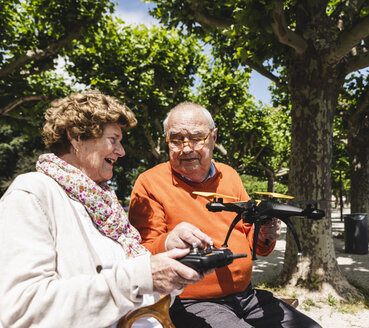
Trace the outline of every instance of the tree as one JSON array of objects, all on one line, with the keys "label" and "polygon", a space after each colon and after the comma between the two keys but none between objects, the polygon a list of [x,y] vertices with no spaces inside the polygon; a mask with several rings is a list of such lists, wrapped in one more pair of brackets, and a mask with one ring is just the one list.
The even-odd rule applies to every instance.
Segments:
[{"label": "tree", "polygon": [[[172,26],[185,26],[185,32],[196,33],[201,36],[210,36],[216,46],[222,47],[235,59],[267,76],[279,86],[287,85],[291,96],[292,109],[291,114],[291,150],[289,180],[289,192],[299,200],[314,199],[319,200],[319,205],[326,213],[326,219],[316,223],[306,219],[294,221],[303,246],[304,257],[299,260],[291,233],[287,237],[287,247],[283,271],[281,277],[292,285],[309,286],[311,281],[318,281],[321,292],[328,293],[334,290],[343,297],[348,298],[357,293],[340,272],[335,258],[330,218],[332,146],[333,121],[339,93],[347,75],[369,65],[369,53],[367,49],[369,30],[368,4],[366,0],[348,1],[321,1],[314,0],[288,1],[276,0],[272,1],[250,0],[203,1],[185,0],[155,0],[157,6],[152,13],[165,24]],[[285,68],[288,80],[283,80],[273,72],[279,67]]]},{"label": "tree", "polygon": [[178,103],[193,99],[192,88],[195,82],[195,75],[204,58],[200,53],[202,49],[195,38],[189,37],[184,39],[174,30],[167,30],[157,27],[148,28],[144,26],[131,27],[126,25],[120,20],[110,19],[104,27],[96,30],[96,33],[74,44],[74,50],[69,57],[71,63],[68,68],[71,75],[75,76],[77,81],[123,100],[134,112],[138,120],[138,125],[124,136],[123,143],[127,151],[127,156],[120,161],[124,168],[119,167],[115,173],[118,189],[117,196],[124,200],[130,193],[134,180],[142,171],[168,159],[167,146],[163,131],[162,123],[168,111]]},{"label": "tree", "polygon": [[52,99],[67,96],[73,89],[59,76],[51,71],[56,68],[58,56],[66,56],[71,49],[73,40],[80,39],[94,32],[95,27],[104,25],[104,18],[113,11],[113,4],[108,0],[97,0],[93,1],[85,0],[29,0],[25,1],[15,0],[2,0],[0,7],[0,41],[2,45],[0,49],[0,103],[1,137],[0,150],[1,154],[0,167],[0,193],[1,195],[15,175],[34,167],[34,161],[38,154],[45,150],[40,136],[41,127],[44,120],[43,113]]},{"label": "tree", "polygon": [[55,59],[60,55],[65,55],[70,49],[72,41],[82,38],[92,32],[97,26],[101,26],[104,16],[113,11],[113,4],[108,0],[91,1],[87,0],[39,0],[17,1],[4,0],[0,9],[0,38],[2,45],[0,52],[0,115],[6,115],[17,106],[28,101],[37,101],[48,98],[49,94],[40,93],[32,82],[34,77],[55,67],[56,63]]},{"label": "tree", "polygon": [[217,59],[210,67],[208,62],[200,72],[201,83],[198,89],[198,101],[211,111],[219,131],[214,155],[215,159],[228,163],[241,174],[247,174],[268,180],[267,191],[274,191],[274,184],[277,178],[287,174],[287,163],[289,156],[290,132],[289,134],[290,120],[281,108],[274,108],[255,104],[254,99],[247,91],[250,74],[247,69],[235,68],[226,61]]},{"label": "tree", "polygon": [[348,80],[344,89],[341,95],[338,109],[343,127],[344,135],[347,142],[347,148],[349,160],[351,186],[350,191],[351,213],[369,213],[369,147],[368,149],[369,140],[369,76],[363,77],[362,75],[358,76],[352,75]]}]

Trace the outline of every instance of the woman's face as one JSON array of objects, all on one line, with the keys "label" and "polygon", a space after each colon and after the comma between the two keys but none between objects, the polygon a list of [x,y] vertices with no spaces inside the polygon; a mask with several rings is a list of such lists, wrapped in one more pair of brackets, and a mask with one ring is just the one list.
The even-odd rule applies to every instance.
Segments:
[{"label": "woman's face", "polygon": [[113,165],[119,157],[123,157],[125,153],[123,146],[121,145],[122,135],[120,125],[116,123],[110,123],[105,125],[102,136],[100,138],[96,138],[84,140],[79,140],[78,151],[75,155],[77,158],[77,164],[78,168],[94,181],[98,183],[111,179],[113,175]]}]

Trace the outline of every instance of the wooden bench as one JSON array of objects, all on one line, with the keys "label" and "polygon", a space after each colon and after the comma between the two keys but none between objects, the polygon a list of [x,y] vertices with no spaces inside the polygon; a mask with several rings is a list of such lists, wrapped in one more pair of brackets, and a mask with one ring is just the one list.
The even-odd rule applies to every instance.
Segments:
[{"label": "wooden bench", "polygon": [[298,308],[296,307],[300,304],[299,303],[298,299],[294,298],[281,298],[281,300],[293,307],[296,308]]},{"label": "wooden bench", "polygon": [[135,321],[140,318],[145,317],[152,317],[156,319],[164,328],[175,328],[175,327],[170,318],[169,313],[169,309],[171,301],[170,295],[166,295],[157,302],[155,304],[143,307],[130,312],[120,320],[118,324],[118,328],[130,328]]}]

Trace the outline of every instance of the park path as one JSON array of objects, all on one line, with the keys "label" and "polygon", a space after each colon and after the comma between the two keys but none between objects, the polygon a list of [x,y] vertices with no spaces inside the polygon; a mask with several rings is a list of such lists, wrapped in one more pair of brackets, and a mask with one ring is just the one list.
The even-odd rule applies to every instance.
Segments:
[{"label": "park path", "polygon": [[[342,273],[351,280],[355,280],[365,287],[369,288],[369,254],[362,255],[345,253],[345,249],[343,236],[344,230],[344,222],[341,222],[339,211],[333,211],[332,216],[332,231],[335,247],[337,261]],[[277,242],[276,246],[272,254],[266,257],[258,257],[258,260],[254,262],[253,275],[253,284],[272,280],[277,276],[282,269],[284,258],[286,230],[286,227],[283,222],[281,238]],[[343,212],[345,214],[350,213],[350,210],[345,208]]]},{"label": "park path", "polygon": [[[342,307],[324,302],[307,303],[304,295],[298,295],[299,303],[298,309],[318,322],[323,328],[369,328],[369,309]],[[337,260],[339,266],[342,273],[351,280],[356,280],[363,286],[369,287],[369,254],[363,255],[345,253],[345,249],[343,236],[344,230],[344,222],[341,222],[339,211],[333,211],[332,216],[332,230]],[[283,223],[282,234],[272,254],[264,258],[259,256],[257,261],[254,262],[253,277],[252,281],[254,285],[260,282],[270,281],[277,277],[282,268],[284,259],[286,227]],[[344,209],[344,214],[350,213],[349,209]]]}]

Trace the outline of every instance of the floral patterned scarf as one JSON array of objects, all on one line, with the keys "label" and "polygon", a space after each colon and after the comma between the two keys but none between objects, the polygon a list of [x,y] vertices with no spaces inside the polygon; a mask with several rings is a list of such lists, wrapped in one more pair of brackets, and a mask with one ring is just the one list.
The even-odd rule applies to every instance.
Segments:
[{"label": "floral patterned scarf", "polygon": [[141,238],[138,232],[129,222],[126,214],[119,202],[114,191],[105,183],[97,184],[81,171],[73,166],[64,161],[52,153],[40,155],[36,167],[37,171],[48,175],[64,188],[69,197],[82,203],[99,230],[107,236],[119,242],[122,246],[128,258],[129,257],[144,253],[148,251],[140,244]]}]

